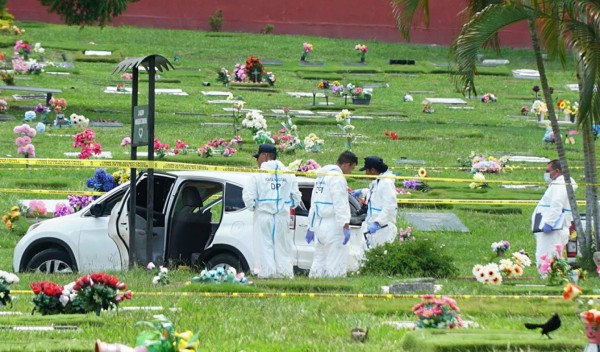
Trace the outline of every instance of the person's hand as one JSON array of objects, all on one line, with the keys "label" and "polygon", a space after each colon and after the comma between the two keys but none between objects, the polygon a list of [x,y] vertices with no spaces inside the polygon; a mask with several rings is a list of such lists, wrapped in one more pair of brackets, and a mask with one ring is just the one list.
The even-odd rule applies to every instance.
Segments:
[{"label": "person's hand", "polygon": [[305,237],[308,244],[310,244],[313,240],[314,242],[314,231],[308,230],[307,229],[306,235]]},{"label": "person's hand", "polygon": [[355,198],[359,198],[362,194],[362,190],[360,189],[358,189],[353,191],[352,190],[351,195],[354,196]]},{"label": "person's hand", "polygon": [[381,227],[379,223],[375,222],[368,226],[368,231],[371,235],[372,234],[379,230]]},{"label": "person's hand", "polygon": [[553,231],[552,226],[548,224],[544,224],[543,229],[542,227],[542,232],[545,233],[549,233]]},{"label": "person's hand", "polygon": [[342,244],[345,245],[347,244],[350,239],[350,232],[349,228],[343,228],[343,231],[344,239]]}]

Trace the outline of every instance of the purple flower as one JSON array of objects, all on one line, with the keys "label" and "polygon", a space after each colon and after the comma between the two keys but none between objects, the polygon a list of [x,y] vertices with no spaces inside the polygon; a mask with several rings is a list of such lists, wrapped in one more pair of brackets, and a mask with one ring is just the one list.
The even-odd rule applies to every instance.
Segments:
[{"label": "purple flower", "polygon": [[69,206],[68,206],[63,203],[59,203],[55,205],[54,216],[57,217],[65,216],[73,213],[73,209]]},{"label": "purple flower", "polygon": [[405,180],[403,183],[404,188],[410,189],[417,190],[417,188],[420,184],[421,183],[417,180],[412,179],[410,180]]}]

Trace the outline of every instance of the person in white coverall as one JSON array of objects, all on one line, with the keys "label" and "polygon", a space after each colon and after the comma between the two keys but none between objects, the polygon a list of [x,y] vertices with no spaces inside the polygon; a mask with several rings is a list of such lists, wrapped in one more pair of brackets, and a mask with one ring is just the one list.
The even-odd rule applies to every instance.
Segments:
[{"label": "person in white coverall", "polygon": [[364,159],[364,165],[359,171],[365,171],[366,175],[379,176],[372,181],[368,189],[358,190],[351,193],[355,196],[362,195],[365,197],[368,206],[366,219],[362,224],[361,233],[368,233],[367,238],[370,248],[377,247],[394,240],[397,232],[396,222],[397,214],[397,205],[395,181],[394,175],[388,171],[388,167],[381,158],[374,156],[370,156]]},{"label": "person in white coverall", "polygon": [[309,277],[338,277],[345,276],[347,271],[346,260],[349,252],[347,244],[350,239],[349,221],[351,216],[348,195],[347,182],[343,174],[350,174],[356,166],[358,161],[356,155],[346,150],[338,158],[336,165],[327,165],[317,170],[317,178],[312,193],[310,210],[308,215],[309,225],[306,235],[307,244],[316,241],[316,246],[313,260],[310,270]]},{"label": "person in white coverall", "polygon": [[252,176],[252,180],[244,187],[242,195],[244,203],[248,209],[254,212],[254,226],[255,238],[258,238],[256,247],[258,276],[262,278],[293,277],[292,251],[293,243],[293,235],[289,230],[290,208],[295,208],[301,201],[301,195],[295,175],[290,173],[279,173],[289,171],[280,161],[276,160],[276,147],[271,144],[262,144],[254,156],[261,170],[273,170],[273,173],[257,173]]},{"label": "person in white coverall", "polygon": [[[532,215],[532,227],[536,240],[536,263],[538,270],[542,262],[540,257],[545,254],[551,257],[557,254],[563,255],[556,252],[556,245],[559,244],[564,248],[569,239],[569,230],[573,217],[570,207],[564,178],[559,160],[552,160],[547,164],[544,180],[550,184],[535,209]],[[539,213],[542,215],[539,227],[541,231],[537,232],[537,229],[533,229],[533,225],[535,221],[535,215]],[[570,182],[574,189],[578,189],[575,181],[571,178]],[[558,219],[564,214],[563,220]]]}]

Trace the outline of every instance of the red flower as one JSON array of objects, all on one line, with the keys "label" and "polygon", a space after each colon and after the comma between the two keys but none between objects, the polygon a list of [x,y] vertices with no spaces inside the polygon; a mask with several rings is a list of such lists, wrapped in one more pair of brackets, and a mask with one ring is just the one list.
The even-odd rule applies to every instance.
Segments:
[{"label": "red flower", "polygon": [[31,282],[33,283],[30,283],[30,286],[34,293],[34,294],[38,294],[40,293],[42,289],[40,283],[35,282]]}]

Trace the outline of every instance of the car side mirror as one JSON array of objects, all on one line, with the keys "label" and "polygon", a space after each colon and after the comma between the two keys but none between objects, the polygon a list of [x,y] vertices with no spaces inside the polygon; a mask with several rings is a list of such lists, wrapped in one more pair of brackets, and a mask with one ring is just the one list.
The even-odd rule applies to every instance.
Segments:
[{"label": "car side mirror", "polygon": [[96,203],[91,207],[90,212],[94,217],[98,217],[102,216],[104,207],[103,204],[99,203]]}]

